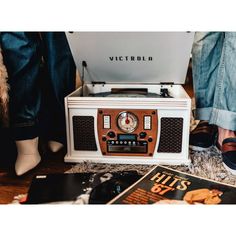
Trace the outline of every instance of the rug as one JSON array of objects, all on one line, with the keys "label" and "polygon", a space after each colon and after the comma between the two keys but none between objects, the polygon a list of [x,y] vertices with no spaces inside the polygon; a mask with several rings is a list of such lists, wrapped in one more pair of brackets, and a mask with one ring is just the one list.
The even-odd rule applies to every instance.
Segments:
[{"label": "rug", "polygon": [[[222,160],[221,154],[216,147],[213,147],[207,151],[203,151],[199,152],[190,150],[189,156],[190,155],[191,162],[188,166],[184,165],[176,166],[167,166],[167,167],[187,173],[201,177],[224,183],[234,185],[236,185],[236,177],[226,170],[223,165]],[[140,174],[144,175],[151,169],[155,166],[153,165],[138,165],[116,164],[101,164],[88,162],[84,162],[79,164],[74,165],[70,170],[66,171],[66,173],[96,172],[122,171],[135,170]]]}]

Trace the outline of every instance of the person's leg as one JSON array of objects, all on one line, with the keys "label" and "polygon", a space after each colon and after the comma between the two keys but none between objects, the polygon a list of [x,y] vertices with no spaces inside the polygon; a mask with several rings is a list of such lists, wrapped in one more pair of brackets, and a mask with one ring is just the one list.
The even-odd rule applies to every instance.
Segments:
[{"label": "person's leg", "polygon": [[[212,66],[201,57],[195,57],[195,65],[205,63],[205,65],[199,66],[200,70],[195,70],[195,83],[197,109],[196,110],[196,118],[203,120],[208,120],[210,124],[214,124],[218,129],[218,139],[217,146],[222,151],[223,163],[224,165],[231,173],[236,174],[236,139],[235,135],[236,125],[236,105],[235,101],[236,97],[236,67],[234,66],[236,58],[236,32],[227,32],[225,33],[221,32],[213,34],[220,34],[218,42],[219,47],[215,46],[210,61]],[[200,77],[196,79],[197,76],[201,76],[204,71],[210,76],[207,78],[212,78],[211,82],[214,81],[213,86],[207,86],[207,83],[202,82]],[[202,45],[206,43],[205,37],[201,37],[199,42],[204,41]],[[209,70],[206,69],[208,64]],[[207,101],[211,101],[210,105]],[[208,100],[210,95],[211,99]],[[213,67],[213,70],[209,69]],[[206,87],[204,92],[204,86]]]},{"label": "person's leg", "polygon": [[236,129],[236,69],[235,63],[236,59],[236,32],[226,32],[224,35],[223,49],[218,71],[214,99],[213,103],[213,107],[209,121],[209,122],[214,124],[224,129],[229,130],[235,131]]},{"label": "person's leg", "polygon": [[218,145],[222,152],[224,166],[228,169],[231,173],[236,174],[236,137],[235,133],[236,129],[236,102],[235,104],[236,96],[236,68],[235,64],[236,58],[236,32],[226,32],[224,38],[223,48],[219,68],[216,85],[212,114],[211,114],[209,122],[216,124],[218,127]]},{"label": "person's leg", "polygon": [[205,120],[209,121],[212,113],[213,107],[214,95],[215,97],[216,80],[218,73],[218,69],[221,57],[223,44],[224,34],[217,32],[200,32],[195,34],[195,37],[192,52],[192,64],[194,93],[196,101],[195,118],[199,120]]},{"label": "person's leg", "polygon": [[40,105],[40,88],[38,80],[40,60],[38,35],[36,33],[14,32],[1,32],[1,44],[4,62],[6,66],[8,73],[10,87],[9,96],[9,108],[10,124],[13,137],[16,143],[18,154],[15,167],[17,175],[20,175],[35,167],[40,161],[40,157],[37,146],[38,140],[38,123],[37,116]]},{"label": "person's leg", "polygon": [[42,40],[44,47],[44,56],[48,81],[44,81],[47,83],[46,89],[44,91],[48,96],[44,96],[43,103],[43,108],[41,116],[44,126],[48,126],[48,132],[43,135],[49,141],[49,145],[52,151],[56,151],[66,143],[65,113],[64,106],[64,97],[70,93],[75,90],[75,83],[76,69],[75,65],[67,40],[64,32],[45,32],[41,34]]},{"label": "person's leg", "polygon": [[193,81],[194,91],[196,102],[196,108],[194,111],[195,119],[200,120],[201,121],[194,131],[192,131],[190,135],[190,148],[200,151],[205,150],[212,146],[215,140],[215,136],[217,132],[217,126],[208,124],[213,108],[213,104],[217,79],[218,71],[222,50],[223,44],[224,34],[220,32],[200,32],[195,34],[195,37],[192,52],[192,59]]}]

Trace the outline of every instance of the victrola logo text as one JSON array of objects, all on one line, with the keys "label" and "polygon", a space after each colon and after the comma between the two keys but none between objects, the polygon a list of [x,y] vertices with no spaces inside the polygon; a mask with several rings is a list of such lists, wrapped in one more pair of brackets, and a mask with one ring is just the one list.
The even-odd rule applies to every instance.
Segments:
[{"label": "victrola logo text", "polygon": [[153,61],[153,57],[149,56],[111,56],[110,55],[109,60],[114,62],[117,61]]}]

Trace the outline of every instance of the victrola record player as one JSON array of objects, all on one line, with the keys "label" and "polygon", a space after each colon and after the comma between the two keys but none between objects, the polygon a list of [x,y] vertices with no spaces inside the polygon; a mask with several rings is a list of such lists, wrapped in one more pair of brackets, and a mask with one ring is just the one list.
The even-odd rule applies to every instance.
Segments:
[{"label": "victrola record player", "polygon": [[148,164],[189,164],[188,149],[191,105],[191,101],[181,84],[185,82],[186,74],[189,62],[194,34],[189,32],[75,32],[67,34],[68,41],[83,84],[78,89],[65,98],[68,152],[65,158],[65,162],[76,162],[87,161],[109,163]]}]

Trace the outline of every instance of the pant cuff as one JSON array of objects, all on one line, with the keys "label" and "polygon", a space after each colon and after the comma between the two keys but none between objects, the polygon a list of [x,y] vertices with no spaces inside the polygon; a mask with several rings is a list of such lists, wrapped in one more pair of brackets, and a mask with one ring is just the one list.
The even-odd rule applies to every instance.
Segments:
[{"label": "pant cuff", "polygon": [[209,122],[214,124],[222,128],[234,131],[236,131],[236,112],[235,112],[213,108],[211,116]]},{"label": "pant cuff", "polygon": [[38,137],[38,126],[34,125],[34,126],[16,127],[12,127],[11,130],[13,139],[17,141],[20,140],[25,140],[32,139],[36,137]]},{"label": "pant cuff", "polygon": [[196,120],[205,120],[209,121],[210,118],[212,113],[212,107],[208,107],[204,108],[198,108],[193,110],[193,113]]},{"label": "pant cuff", "polygon": [[229,130],[236,131],[236,112],[233,112],[225,110],[218,109],[210,107],[208,108],[198,108],[193,110],[194,115],[195,119],[200,120],[205,120],[209,121],[210,124],[214,124],[222,128]]}]

